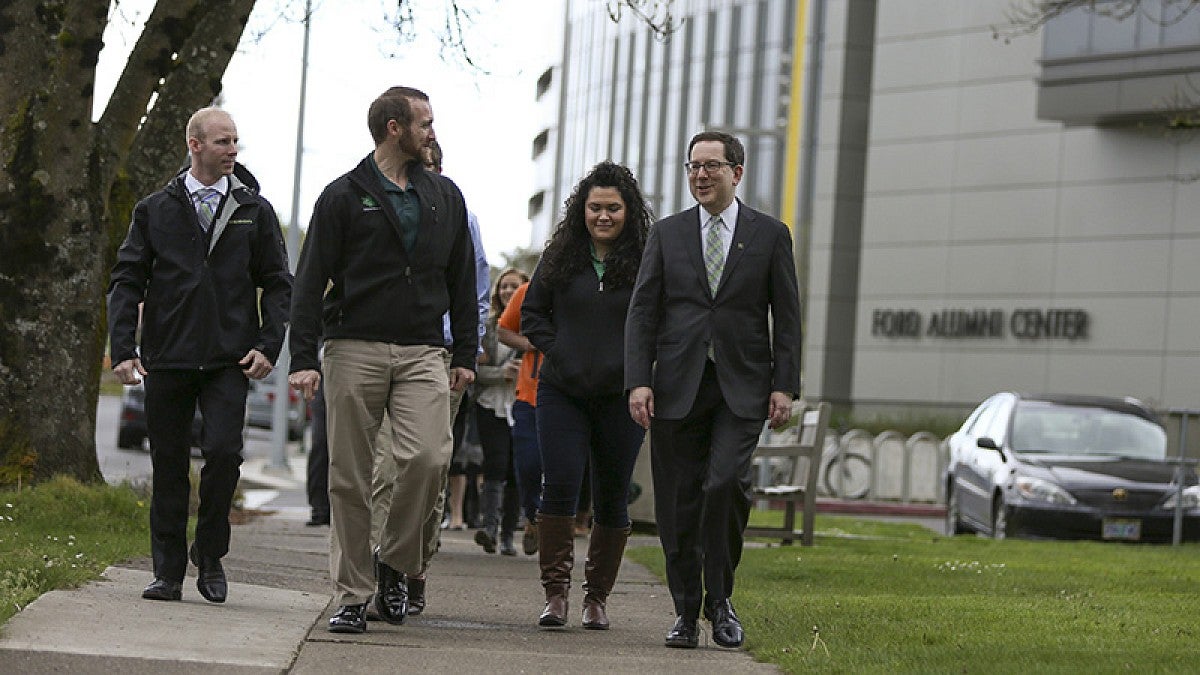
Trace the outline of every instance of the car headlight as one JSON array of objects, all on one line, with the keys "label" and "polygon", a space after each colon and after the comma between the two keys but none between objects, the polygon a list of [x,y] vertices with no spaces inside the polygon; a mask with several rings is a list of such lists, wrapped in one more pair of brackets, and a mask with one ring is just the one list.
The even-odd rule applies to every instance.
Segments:
[{"label": "car headlight", "polygon": [[1022,497],[1030,500],[1047,502],[1054,504],[1075,504],[1076,500],[1072,495],[1059,486],[1051,482],[1037,478],[1021,476],[1014,479],[1014,487]]},{"label": "car headlight", "polygon": [[[1183,506],[1184,509],[1193,509],[1200,508],[1200,485],[1193,485],[1182,490]],[[1163,502],[1163,508],[1170,509],[1175,509],[1177,504],[1178,493],[1173,492],[1169,498]]]}]

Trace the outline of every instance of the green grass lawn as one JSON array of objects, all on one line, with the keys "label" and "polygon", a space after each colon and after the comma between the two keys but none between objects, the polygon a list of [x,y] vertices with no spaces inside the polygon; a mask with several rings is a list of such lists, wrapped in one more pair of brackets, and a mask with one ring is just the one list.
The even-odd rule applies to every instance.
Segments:
[{"label": "green grass lawn", "polygon": [[[44,592],[77,586],[95,578],[111,563],[149,554],[149,503],[129,488],[100,485],[84,486],[71,479],[59,478],[17,492],[0,490],[0,624]],[[80,616],[80,628],[86,628],[87,617]]]},{"label": "green grass lawn", "polygon": [[[776,663],[789,672],[1049,673],[1192,672],[1200,671],[1200,544],[1178,547],[1085,542],[991,540],[969,535],[947,538],[919,526],[833,516],[818,516],[815,547],[747,547],[739,567],[734,602],[747,631],[747,646],[756,659]],[[663,576],[660,548],[631,549],[630,556]],[[755,513],[755,520],[776,515]]]}]

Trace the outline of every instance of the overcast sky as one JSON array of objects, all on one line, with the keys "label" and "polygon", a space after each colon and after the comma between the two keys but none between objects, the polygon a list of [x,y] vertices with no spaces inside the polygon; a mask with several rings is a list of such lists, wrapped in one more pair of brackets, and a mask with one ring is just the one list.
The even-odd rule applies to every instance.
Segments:
[{"label": "overcast sky", "polygon": [[[431,96],[437,134],[445,154],[444,173],[457,182],[480,221],[485,250],[493,266],[502,263],[500,253],[531,244],[526,202],[532,192],[531,142],[542,124],[533,99],[536,79],[558,54],[561,27],[562,0],[460,0],[460,4],[480,11],[467,36],[471,56],[491,73],[485,74],[440,59],[436,33],[444,18],[442,1],[418,0],[426,14],[417,14],[416,40],[401,43],[386,22],[387,10],[397,3],[380,0],[314,0],[314,18],[310,39],[304,148],[298,221],[306,228],[313,203],[326,184],[355,165],[374,147],[365,122],[369,103],[388,87],[402,84],[419,88]],[[290,221],[303,37],[303,0],[259,0],[248,28],[224,78],[224,106],[233,115],[241,140],[240,160],[255,173],[283,221]],[[124,0],[106,35],[97,84],[97,111],[102,109],[153,1]]]}]

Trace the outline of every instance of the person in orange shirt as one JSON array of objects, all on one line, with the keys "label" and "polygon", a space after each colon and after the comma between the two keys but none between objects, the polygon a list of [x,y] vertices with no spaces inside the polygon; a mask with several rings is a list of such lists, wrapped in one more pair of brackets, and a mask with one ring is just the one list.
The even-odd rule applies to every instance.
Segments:
[{"label": "person in orange shirt", "polygon": [[516,399],[512,406],[513,459],[521,507],[527,519],[522,543],[524,553],[531,556],[539,551],[535,517],[541,505],[542,470],[536,423],[536,398],[542,355],[520,331],[521,307],[529,284],[527,280],[517,289],[500,317],[497,328],[497,335],[500,342],[521,352],[519,372],[515,383]]}]

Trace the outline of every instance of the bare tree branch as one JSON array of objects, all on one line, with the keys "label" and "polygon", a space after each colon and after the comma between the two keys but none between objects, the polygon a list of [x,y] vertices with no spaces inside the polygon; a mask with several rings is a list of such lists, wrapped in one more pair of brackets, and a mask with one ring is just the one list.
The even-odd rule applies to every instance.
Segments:
[{"label": "bare tree branch", "polygon": [[[254,0],[209,0],[202,5],[196,19],[195,28],[180,48],[170,73],[165,77],[125,162],[127,175],[133,194],[147,194],[161,187],[178,169],[185,155],[182,131],[194,110],[212,103],[221,90],[223,74],[236,49],[254,4]],[[120,227],[126,223],[125,217],[114,221],[114,226]]]},{"label": "bare tree branch", "polygon": [[614,22],[619,22],[625,10],[646,24],[654,34],[655,38],[661,41],[667,41],[682,22],[675,20],[672,9],[675,0],[605,0],[607,9],[610,17]]},{"label": "bare tree branch", "polygon": [[[993,39],[1002,39],[1007,43],[1017,37],[1036,33],[1050,21],[1071,11],[1078,10],[1120,21],[1126,20],[1138,14],[1161,26],[1168,26],[1179,22],[1200,4],[1200,0],[1166,0],[1150,3],[1140,0],[1020,0],[1011,4],[1006,14],[1007,24],[1003,26],[992,26]],[[1156,10],[1162,8],[1161,13]]]},{"label": "bare tree branch", "polygon": [[115,170],[116,161],[109,161],[125,154],[133,142],[152,97],[175,66],[179,51],[194,30],[199,0],[160,0],[155,5],[131,53],[97,126],[97,137],[108,146],[107,157],[102,158],[109,171]]}]

